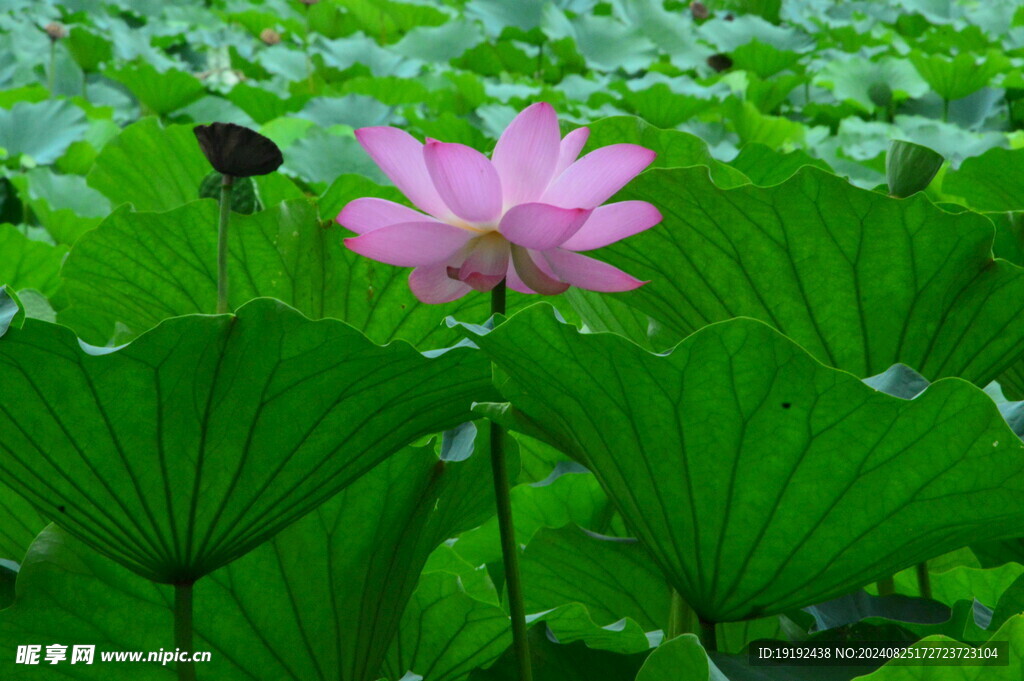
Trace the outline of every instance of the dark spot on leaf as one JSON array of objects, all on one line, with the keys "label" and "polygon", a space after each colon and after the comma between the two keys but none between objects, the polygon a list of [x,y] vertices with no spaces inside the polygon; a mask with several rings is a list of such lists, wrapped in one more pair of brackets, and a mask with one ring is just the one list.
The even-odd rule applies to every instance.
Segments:
[{"label": "dark spot on leaf", "polygon": [[59,505],[57,508],[59,512],[64,513],[66,512],[66,509],[64,505]]},{"label": "dark spot on leaf", "polygon": [[781,405],[783,409],[790,409],[791,407],[791,403],[787,402],[783,402]]},{"label": "dark spot on leaf", "polygon": [[715,54],[707,57],[707,64],[717,72],[722,72],[732,67],[733,61],[727,54]]}]

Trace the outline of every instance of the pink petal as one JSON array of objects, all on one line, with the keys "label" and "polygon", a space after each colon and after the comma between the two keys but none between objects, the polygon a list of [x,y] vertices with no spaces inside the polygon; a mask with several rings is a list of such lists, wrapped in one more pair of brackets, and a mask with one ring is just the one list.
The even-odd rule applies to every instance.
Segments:
[{"label": "pink petal", "polygon": [[395,185],[414,205],[436,217],[443,220],[451,216],[451,212],[440,197],[430,177],[423,159],[423,145],[405,131],[390,127],[368,127],[355,130],[356,139],[381,169]]},{"label": "pink petal", "polygon": [[554,273],[562,280],[579,288],[601,292],[615,292],[632,290],[648,282],[642,281],[602,261],[561,249],[552,249],[542,253]]},{"label": "pink petal", "polygon": [[525,203],[513,207],[506,212],[500,223],[500,231],[509,241],[531,249],[546,250],[560,245],[575,234],[588,220],[592,211],[588,209],[576,208],[563,208],[540,203]]},{"label": "pink petal", "polygon": [[414,267],[435,264],[448,259],[462,248],[476,233],[443,223],[421,221],[403,223],[382,227],[357,237],[345,239],[345,244],[350,250],[377,261],[402,267]]},{"label": "pink petal", "polygon": [[569,251],[584,251],[602,247],[643,231],[659,223],[662,219],[662,215],[652,204],[642,201],[625,201],[597,207],[581,228],[560,246]]},{"label": "pink petal", "polygon": [[537,292],[529,288],[521,279],[516,270],[511,258],[506,275],[506,284],[508,288],[517,292],[525,294],[536,294]]},{"label": "pink petal", "polygon": [[509,242],[499,234],[493,233],[477,238],[469,254],[459,270],[458,278],[468,284],[473,288],[480,291],[489,291],[504,279],[508,268],[509,256]]},{"label": "pink petal", "polygon": [[336,221],[343,226],[358,234],[363,234],[380,228],[400,223],[431,221],[429,217],[410,208],[384,199],[374,198],[360,198],[349,202],[337,217]]},{"label": "pink petal", "polygon": [[613,195],[651,163],[656,156],[655,152],[634,144],[616,144],[597,149],[571,165],[546,190],[542,202],[564,207],[596,207]]},{"label": "pink petal", "polygon": [[461,297],[471,290],[470,286],[449,276],[447,263],[416,267],[409,275],[409,286],[416,298],[424,303],[433,304],[447,303]]},{"label": "pink petal", "polygon": [[570,284],[559,281],[545,272],[548,267],[540,265],[535,254],[527,249],[512,243],[511,248],[512,259],[517,277],[516,285],[521,281],[528,290],[514,289],[523,292],[534,292],[546,295],[556,295],[568,289]]},{"label": "pink petal", "polygon": [[590,133],[589,128],[582,127],[574,130],[569,133],[561,140],[559,158],[552,178],[556,178],[574,162],[585,145]]},{"label": "pink petal", "polygon": [[560,148],[560,132],[556,113],[550,104],[542,102],[528,107],[518,114],[501,135],[492,154],[492,162],[500,178],[505,206],[510,206],[525,202],[538,200],[552,178],[559,158]]},{"label": "pink petal", "polygon": [[455,215],[469,222],[484,223],[498,219],[502,206],[502,189],[498,174],[491,162],[483,154],[465,145],[428,140],[424,147],[423,157],[430,176],[440,196]]}]

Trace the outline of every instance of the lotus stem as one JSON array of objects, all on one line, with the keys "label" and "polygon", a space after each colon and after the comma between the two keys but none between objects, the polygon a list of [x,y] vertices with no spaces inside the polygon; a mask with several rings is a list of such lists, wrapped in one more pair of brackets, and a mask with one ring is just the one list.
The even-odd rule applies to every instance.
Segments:
[{"label": "lotus stem", "polygon": [[195,665],[192,661],[193,645],[193,582],[174,584],[175,591],[174,606],[174,641],[177,652],[188,653],[188,662],[177,661],[176,666],[179,681],[196,681]]},{"label": "lotus stem", "polygon": [[717,652],[718,645],[716,627],[715,623],[702,620],[700,622],[700,637],[701,643],[707,653]]},{"label": "lotus stem", "polygon": [[930,576],[928,570],[927,562],[923,562],[916,565],[917,580],[919,585],[920,595],[923,598],[932,599],[932,591],[930,581]]},{"label": "lotus stem", "polygon": [[223,314],[229,312],[228,299],[228,238],[231,203],[231,195],[234,177],[228,175],[223,175],[220,196],[220,206],[218,236],[218,277],[217,300],[217,314]]},{"label": "lotus stem", "polygon": [[[505,431],[493,420],[490,424],[490,449],[501,544],[505,571],[514,647],[520,681],[532,681],[532,668],[527,633],[526,615],[518,559],[518,547],[515,537],[511,503],[510,484],[506,463],[504,448]],[[492,317],[506,312],[506,286],[503,280],[492,290],[491,311]]]},{"label": "lotus stem", "polygon": [[48,84],[49,98],[53,99],[57,96],[54,91],[55,87],[56,50],[56,41],[52,39],[50,41],[49,67],[48,72]]},{"label": "lotus stem", "polygon": [[886,596],[895,593],[895,584],[892,576],[878,580],[876,584],[879,596]]}]

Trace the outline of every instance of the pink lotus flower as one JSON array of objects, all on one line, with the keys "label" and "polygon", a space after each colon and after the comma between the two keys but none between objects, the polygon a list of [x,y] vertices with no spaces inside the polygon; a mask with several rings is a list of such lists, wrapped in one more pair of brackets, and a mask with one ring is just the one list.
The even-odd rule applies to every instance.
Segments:
[{"label": "pink lotus flower", "polygon": [[571,286],[605,292],[632,290],[646,283],[608,264],[577,253],[601,247],[650,228],[662,220],[658,209],[645,201],[629,201],[600,205],[654,161],[655,152],[634,144],[617,144],[600,148],[577,160],[590,132],[582,127],[561,138],[557,117],[551,105],[539,102],[522,111],[502,134],[490,159],[468,146],[429,139],[424,145],[402,130],[385,126],[357,129],[357,140],[394,184],[423,213],[386,200],[365,197],[351,201],[337,217],[337,222],[360,235],[344,241],[350,250],[375,260],[402,267],[415,267],[408,280],[413,293],[424,303],[442,303],[457,299],[472,289],[488,291],[505,279],[509,288],[524,293],[558,294]]}]

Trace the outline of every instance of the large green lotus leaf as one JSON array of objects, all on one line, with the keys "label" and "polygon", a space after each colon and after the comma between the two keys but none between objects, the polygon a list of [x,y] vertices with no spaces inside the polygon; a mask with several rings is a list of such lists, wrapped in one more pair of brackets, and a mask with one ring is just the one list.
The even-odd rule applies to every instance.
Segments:
[{"label": "large green lotus leaf", "polygon": [[[441,347],[458,336],[441,322],[447,315],[482,321],[489,315],[489,298],[475,292],[446,305],[423,305],[412,295],[407,283],[408,269],[394,267],[361,257],[345,248],[342,240],[350,234],[335,223],[319,221],[316,206],[302,199],[286,202],[251,216],[233,215],[229,239],[230,302],[234,307],[259,296],[279,298],[312,318],[332,317],[348,322],[379,343],[398,337],[421,347]],[[216,310],[217,203],[202,199],[165,213],[134,213],[124,206],[78,242],[62,271],[71,306],[60,315],[60,322],[73,328],[88,342],[104,346],[117,328],[116,342],[124,342],[169,317],[194,313],[212,313]],[[525,296],[509,297],[512,305]]]},{"label": "large green lotus leaf", "polygon": [[0,484],[0,560],[6,559],[20,562],[36,535],[46,526],[46,522],[26,500],[12,491],[8,486]]},{"label": "large green lotus leaf", "polygon": [[0,284],[5,284],[16,290],[29,288],[37,290],[47,296],[53,295],[61,284],[59,274],[62,263],[69,250],[63,246],[54,246],[43,242],[32,240],[23,234],[19,226],[3,223],[0,227]]},{"label": "large green lotus leaf", "polygon": [[10,179],[17,188],[23,204],[30,209],[38,222],[57,243],[72,245],[82,233],[95,227],[110,211],[110,204],[103,195],[88,186],[84,177],[77,175],[59,175],[46,168],[38,168]]},{"label": "large green lotus leaf", "polygon": [[67,101],[53,99],[40,102],[19,102],[7,109],[0,109],[0,145],[10,157],[25,153],[38,164],[50,164],[59,158],[73,142],[83,139],[88,129],[85,113],[78,107]]},{"label": "large green lotus leaf", "polygon": [[998,600],[996,605],[993,609],[992,620],[990,624],[990,628],[995,628],[1000,626],[1015,615],[1024,612],[1024,576],[1021,576],[1005,589]]},{"label": "large green lotus leaf", "polygon": [[553,444],[588,466],[616,504],[632,533],[645,544],[674,587],[705,621],[719,622],[753,618],[825,601],[916,563],[971,543],[1024,533],[1024,447],[986,393],[957,378],[936,382],[911,401],[880,393],[849,374],[823,366],[793,342],[759,320],[741,319],[715,324],[693,334],[667,354],[654,355],[613,334],[582,334],[555,319],[549,307],[537,304],[474,340],[506,374],[498,388],[513,407],[484,407],[489,416]]},{"label": "large green lotus leaf", "polygon": [[753,103],[749,101],[730,98],[721,106],[742,144],[761,144],[774,148],[790,147],[803,141],[806,133],[806,127],[801,123],[782,116],[774,116],[761,113]]},{"label": "large green lotus leaf", "polygon": [[165,115],[183,107],[203,97],[206,93],[203,83],[193,75],[172,68],[161,72],[147,62],[141,61],[131,64],[126,64],[116,68],[108,68],[103,74],[124,85],[138,100],[146,113]]},{"label": "large green lotus leaf", "polygon": [[568,603],[580,603],[586,606],[596,623],[607,626],[627,616],[648,631],[667,628],[671,592],[661,572],[640,545],[634,540],[589,534],[577,527],[568,526],[557,530],[543,528],[527,543],[521,562],[527,612],[538,612]]},{"label": "large green lotus leaf", "polygon": [[[865,681],[1018,681],[1024,673],[1024,615],[1018,615],[1008,620],[991,636],[990,641],[1008,641],[1008,664],[1004,666],[974,664],[959,666],[922,666],[919,660],[892,660],[874,673],[856,678]],[[967,646],[944,636],[928,636],[910,647],[937,646],[944,648],[962,648]]]},{"label": "large green lotus leaf", "polygon": [[[561,639],[551,640],[542,624],[531,628],[528,635],[534,681],[590,681],[597,679],[612,681],[627,681],[634,678],[647,654],[646,650],[617,653],[589,647],[582,641],[566,642]],[[520,677],[514,651],[511,647],[491,666],[485,670],[475,669],[468,677],[468,681],[518,681]]]},{"label": "large green lotus leaf", "polygon": [[17,564],[8,560],[0,559],[0,610],[6,608],[14,601],[15,591],[15,585],[18,568]]},{"label": "large green lotus leaf", "polygon": [[663,224],[597,252],[597,256],[651,283],[622,297],[681,338],[710,323],[744,315],[765,321],[796,341],[822,362],[864,377],[880,373],[895,363],[907,364],[928,377],[959,376],[984,386],[1024,352],[1024,269],[992,258],[992,222],[974,213],[948,214],[922,196],[900,200],[852,186],[841,178],[807,167],[783,184],[771,188],[741,187],[730,190],[718,189],[701,169],[649,170],[618,195],[619,199],[647,199],[664,214]]},{"label": "large green lotus leaf", "polygon": [[622,87],[622,99],[623,107],[659,128],[671,128],[693,118],[702,112],[713,107],[717,101],[692,94],[675,93],[666,83],[656,83],[647,89],[635,91]]},{"label": "large green lotus leaf", "polygon": [[958,170],[946,172],[942,186],[943,193],[963,198],[970,207],[978,211],[991,211],[1004,212],[1024,209],[1024,149],[1008,150],[996,147],[987,151],[982,155],[965,159]]},{"label": "large green lotus leaf", "polygon": [[903,100],[907,98],[918,98],[927,93],[928,85],[907,60],[886,57],[876,60],[871,60],[855,57],[854,58],[833,60],[824,65],[818,76],[819,81],[834,92],[835,97],[840,101],[851,102],[863,110],[871,112],[879,108],[885,109],[889,102],[880,102],[878,95],[873,96],[873,89],[883,88],[890,99]]},{"label": "large green lotus leaf", "polygon": [[[203,580],[195,587],[196,649],[211,650],[213,660],[199,669],[199,679],[241,678],[274,680],[327,678],[357,681],[374,678],[395,636],[407,602],[416,588],[419,602],[438,595],[436,585],[416,585],[429,552],[440,542],[480,519],[479,515],[453,514],[446,510],[466,493],[486,496],[490,486],[487,452],[463,462],[439,461],[432,449],[408,447],[386,460],[349,487],[245,557]],[[0,651],[34,640],[62,640],[96,644],[99,650],[170,648],[171,638],[170,588],[142,580],[51,525],[39,538],[25,561],[15,607],[0,615]],[[507,615],[499,608],[481,603],[477,625],[490,632],[492,660],[508,646],[510,635]],[[75,679],[106,679],[111,667],[100,665],[67,671]],[[7,672],[15,657],[5,655],[0,662],[0,673]],[[126,665],[123,670],[114,667],[114,678],[134,678]],[[438,648],[423,645],[424,656]]]},{"label": "large green lotus leaf", "polygon": [[755,143],[744,145],[740,152],[730,163],[748,177],[753,184],[761,186],[769,186],[781,183],[788,179],[804,166],[810,165],[826,171],[832,171],[825,161],[810,156],[800,149],[789,153],[782,153],[764,145]]},{"label": "large green lotus leaf", "polygon": [[[1024,573],[1024,566],[1017,563],[1008,563],[996,568],[984,569],[966,566],[959,566],[948,570],[940,571],[930,570],[931,598],[951,606],[962,600],[975,600],[990,608],[995,608],[1001,595]],[[893,576],[897,593],[918,595],[919,588],[915,570],[907,570]]]},{"label": "large green lotus leaf", "polygon": [[378,183],[387,181],[384,175],[357,142],[351,132],[337,134],[321,127],[312,127],[302,137],[289,146],[282,171],[296,176],[309,183],[322,192],[337,176],[348,173],[355,173],[363,175]]},{"label": "large green lotus leaf", "polygon": [[646,659],[636,678],[636,681],[676,681],[681,678],[690,681],[728,681],[709,659],[697,636],[690,634],[684,634],[663,643]]},{"label": "large green lotus leaf", "polygon": [[507,613],[494,602],[475,597],[466,586],[465,575],[441,571],[425,572],[403,615],[403,619],[382,670],[390,679],[401,679],[409,669],[433,681],[455,681],[464,678],[472,669],[493,663],[511,644],[511,630]]},{"label": "large green lotus leaf", "polygon": [[[587,126],[590,132],[584,154],[601,147],[619,143],[637,144],[656,151],[658,155],[652,164],[653,168],[662,168],[696,166],[707,166],[716,184],[725,187],[733,187],[748,183],[748,179],[738,170],[716,160],[712,157],[704,140],[692,134],[680,131],[660,129],[639,118],[631,116],[616,116],[599,120]],[[706,176],[708,170],[701,170]]]},{"label": "large green lotus leaf", "polygon": [[953,57],[947,57],[941,54],[927,54],[913,50],[909,55],[910,61],[921,76],[939,96],[946,100],[960,99],[986,86],[997,73],[1010,66],[1008,58],[992,50],[984,59],[967,52],[963,52]]},{"label": "large green lotus leaf", "polygon": [[164,128],[156,118],[148,117],[130,125],[104,147],[86,179],[89,185],[107,197],[116,206],[125,203],[132,203],[137,211],[166,211],[196,199],[201,182],[211,169],[199,148],[190,125],[172,125]]},{"label": "large green lotus leaf", "polygon": [[257,122],[262,125],[272,120],[295,112],[301,109],[307,100],[309,96],[296,96],[284,99],[267,89],[242,82],[236,85],[227,93],[226,98],[240,108]]},{"label": "large green lotus leaf", "polygon": [[730,52],[729,56],[733,61],[734,68],[752,72],[762,79],[767,79],[787,69],[795,67],[801,56],[799,53],[774,47],[755,38],[749,42],[739,46]]},{"label": "large green lotus leaf", "polygon": [[[592,474],[575,471],[563,472],[556,470],[549,479],[536,484],[518,485],[511,492],[513,515],[517,541],[522,544],[528,544],[537,532],[544,528],[556,528],[571,524],[576,524],[596,532],[611,532],[610,524],[614,509]],[[491,518],[479,527],[462,535],[455,546],[455,552],[471,564],[500,563],[502,559],[497,518]]]},{"label": "large green lotus leaf", "polygon": [[[392,679],[400,679],[407,670],[434,681],[452,681],[463,678],[474,667],[487,667],[509,647],[512,639],[506,612],[499,604],[497,592],[483,567],[475,568],[458,558],[450,548],[443,546],[432,557],[404,614],[399,634],[390,651],[383,670]],[[588,609],[579,603],[568,603],[527,617],[532,626],[543,631],[546,626],[561,643],[583,642],[588,648],[626,655],[641,653],[649,649],[650,643],[639,624],[629,619],[621,620],[613,626],[599,626]]]},{"label": "large green lotus leaf", "polygon": [[32,320],[0,339],[0,468],[6,483],[72,534],[145,577],[169,583],[193,580],[239,557],[333,495],[408,441],[464,422],[470,402],[489,392],[487,363],[475,352],[459,348],[429,358],[400,342],[379,348],[350,326],[334,320],[312,322],[279,301],[260,299],[241,307],[235,316],[190,316],[171,319],[119,350],[82,348],[69,329]]},{"label": "large green lotus leaf", "polygon": [[663,338],[661,326],[647,314],[628,304],[620,298],[572,287],[562,294],[589,330],[597,332],[613,332],[628,338],[639,345],[650,350],[670,346],[676,339],[673,333]]}]

